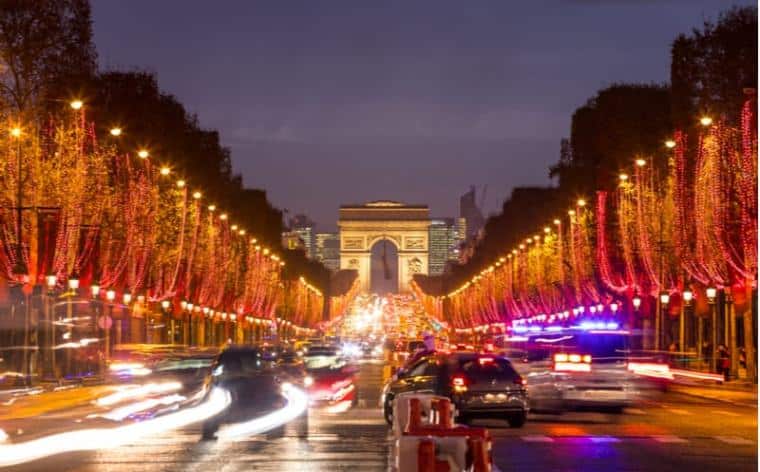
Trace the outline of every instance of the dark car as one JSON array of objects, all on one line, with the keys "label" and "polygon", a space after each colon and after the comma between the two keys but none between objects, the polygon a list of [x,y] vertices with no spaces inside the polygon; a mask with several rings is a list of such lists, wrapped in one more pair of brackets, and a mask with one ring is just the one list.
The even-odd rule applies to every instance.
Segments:
[{"label": "dark car", "polygon": [[522,427],[526,420],[528,409],[528,397],[525,382],[506,358],[492,355],[466,352],[433,353],[418,360],[385,386],[383,392],[383,403],[385,420],[392,424],[393,414],[392,407],[394,397],[401,393],[410,392],[431,393],[450,398],[458,413],[458,422],[465,423],[477,417],[506,419],[511,427]]},{"label": "dark car", "polygon": [[265,353],[259,348],[247,346],[230,346],[221,352],[217,357],[211,367],[211,372],[206,381],[209,392],[212,387],[223,388],[229,392],[231,397],[230,406],[223,412],[216,416],[205,421],[203,425],[202,432],[204,439],[212,439],[221,424],[242,421],[264,414],[281,407],[286,403],[281,391],[281,386],[274,369],[273,362],[266,360]]}]

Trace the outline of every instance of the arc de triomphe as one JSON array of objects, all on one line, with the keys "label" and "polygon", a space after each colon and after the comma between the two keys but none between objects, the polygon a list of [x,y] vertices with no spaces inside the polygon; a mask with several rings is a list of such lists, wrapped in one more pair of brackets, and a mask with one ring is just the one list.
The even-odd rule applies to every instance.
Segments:
[{"label": "arc de triomphe", "polygon": [[345,205],[340,207],[340,214],[338,223],[340,236],[340,269],[354,269],[358,271],[361,291],[370,291],[370,268],[372,247],[379,241],[385,240],[395,245],[398,252],[398,286],[401,293],[409,292],[412,276],[416,273],[426,274],[428,270],[429,246],[429,232],[430,220],[428,207],[424,205],[408,205],[393,201],[375,201],[360,205]]}]

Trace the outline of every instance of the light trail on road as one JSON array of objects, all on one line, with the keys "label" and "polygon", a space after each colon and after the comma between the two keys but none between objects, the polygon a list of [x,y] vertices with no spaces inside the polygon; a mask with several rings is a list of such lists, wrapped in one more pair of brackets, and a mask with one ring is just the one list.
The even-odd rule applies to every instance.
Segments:
[{"label": "light trail on road", "polygon": [[111,448],[139,440],[150,435],[154,435],[202,421],[220,413],[230,405],[230,393],[222,389],[213,389],[205,401],[198,405],[162,416],[132,424],[113,428],[86,429],[56,434],[17,444],[0,445],[0,467],[15,465],[66,452],[92,450]]},{"label": "light trail on road", "polygon": [[230,439],[243,436],[248,436],[263,433],[269,431],[285,424],[297,418],[307,410],[309,400],[308,395],[304,391],[289,384],[284,384],[282,388],[287,403],[284,407],[260,417],[255,418],[245,422],[233,424],[222,429],[216,436],[220,439]]}]

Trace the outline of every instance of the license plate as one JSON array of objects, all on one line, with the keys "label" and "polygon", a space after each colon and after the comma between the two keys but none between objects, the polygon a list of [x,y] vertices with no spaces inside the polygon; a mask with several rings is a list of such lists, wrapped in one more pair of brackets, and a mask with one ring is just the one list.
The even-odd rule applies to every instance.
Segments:
[{"label": "license plate", "polygon": [[506,394],[501,393],[495,394],[487,393],[489,394],[486,394],[481,397],[484,403],[501,403],[506,402],[507,398]]}]

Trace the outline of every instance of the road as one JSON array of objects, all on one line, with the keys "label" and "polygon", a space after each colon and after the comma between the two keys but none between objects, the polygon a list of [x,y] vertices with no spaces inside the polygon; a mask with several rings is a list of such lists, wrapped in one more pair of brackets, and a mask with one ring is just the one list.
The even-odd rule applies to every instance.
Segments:
[{"label": "road", "polygon": [[[569,413],[562,415],[532,415],[524,428],[511,429],[501,422],[476,422],[490,428],[495,439],[493,453],[496,464],[502,470],[727,470],[744,471],[757,470],[757,406],[717,402],[675,393],[656,393],[623,414]],[[177,471],[240,470],[285,471],[388,470],[392,464],[388,430],[376,405],[382,380],[382,365],[362,364],[359,383],[360,401],[358,407],[342,414],[330,415],[312,411],[309,416],[308,435],[303,434],[302,424],[291,424],[282,431],[235,441],[199,442],[199,429],[194,427],[148,438],[138,443],[109,450],[64,454],[10,469],[28,471]]]}]

